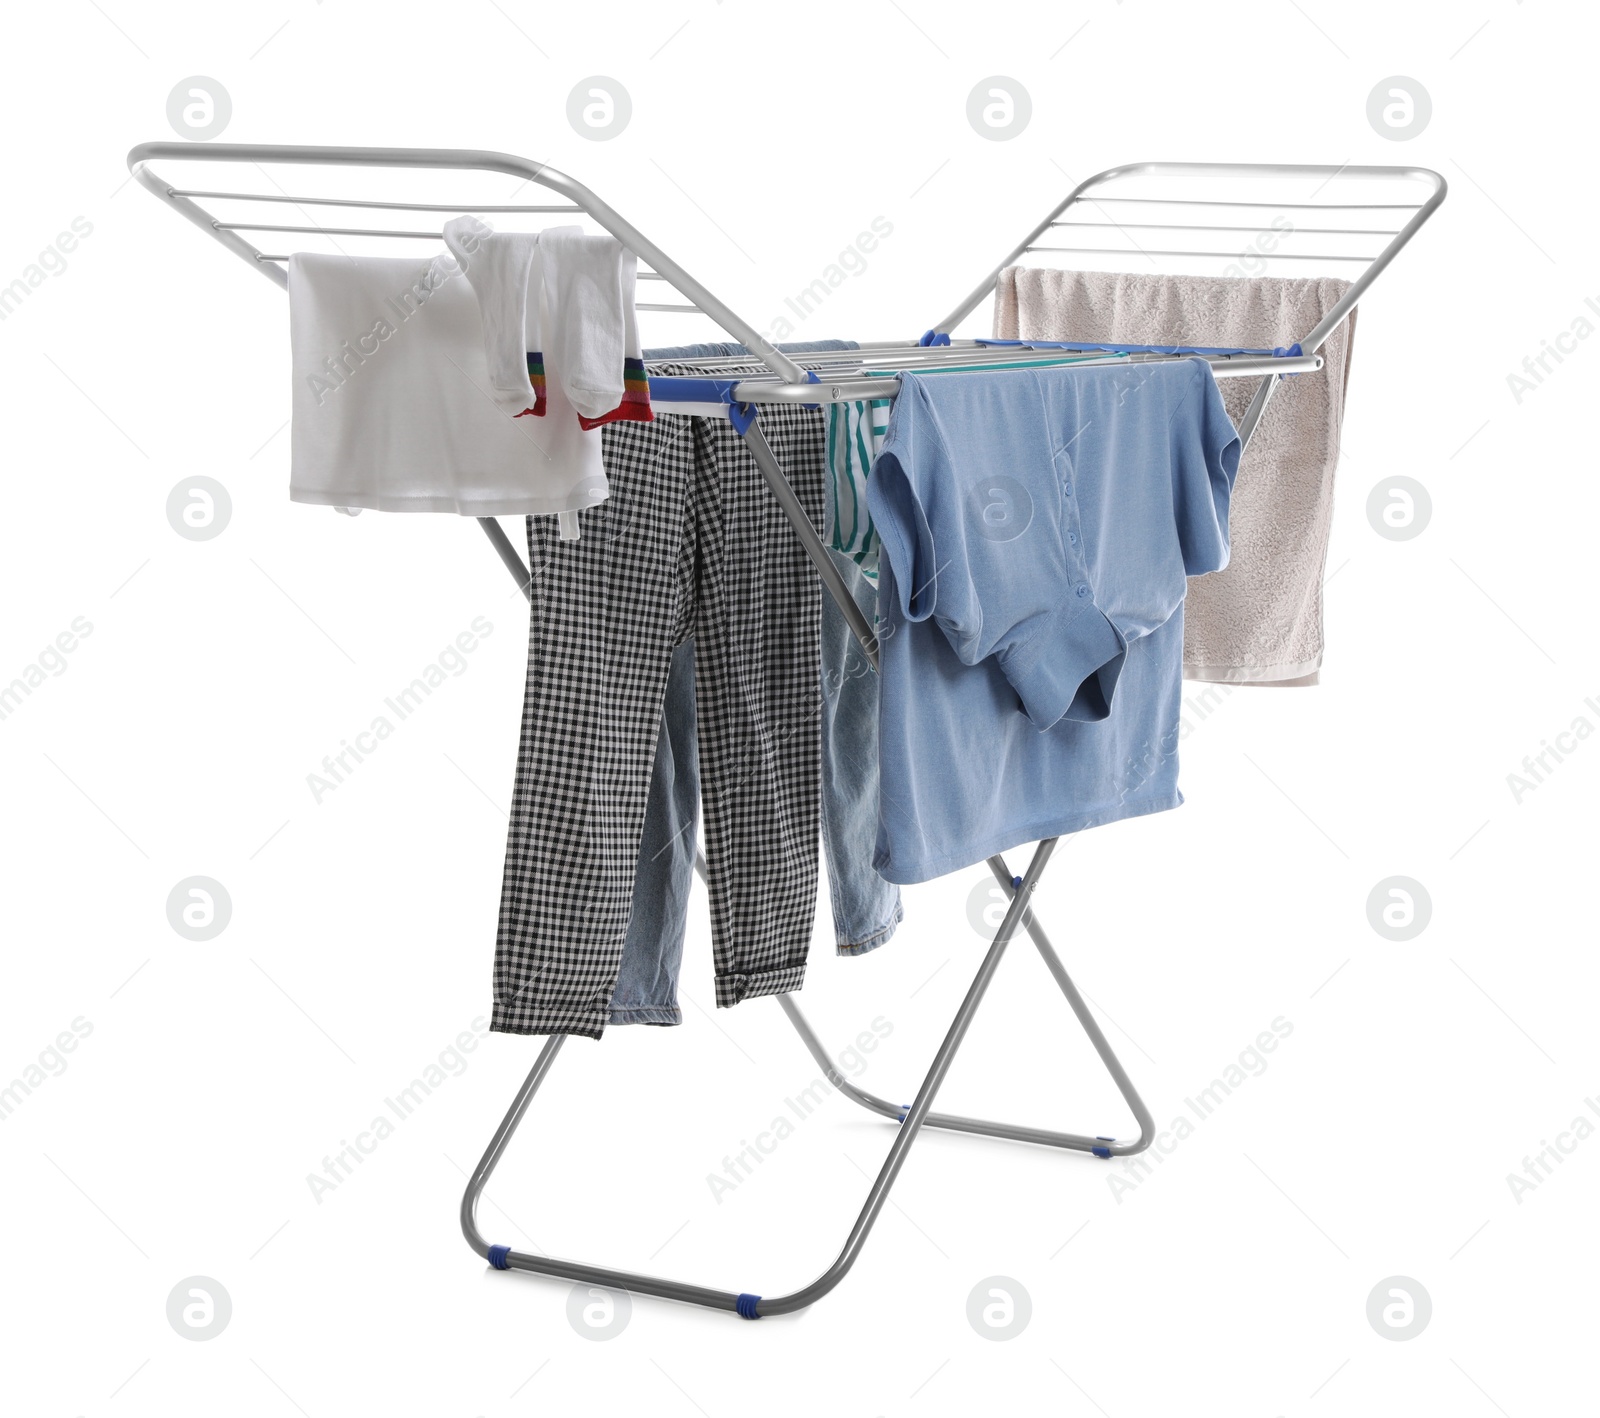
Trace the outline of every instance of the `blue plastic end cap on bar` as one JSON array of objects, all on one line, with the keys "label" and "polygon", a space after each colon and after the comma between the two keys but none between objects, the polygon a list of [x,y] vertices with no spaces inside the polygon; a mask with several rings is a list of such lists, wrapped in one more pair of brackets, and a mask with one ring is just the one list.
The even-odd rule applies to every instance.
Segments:
[{"label": "blue plastic end cap on bar", "polygon": [[761,1318],[757,1309],[761,1296],[745,1293],[741,1293],[736,1300],[736,1310],[740,1317],[749,1320],[755,1320]]},{"label": "blue plastic end cap on bar", "polygon": [[[1091,1149],[1093,1155],[1104,1159],[1108,1159],[1112,1156],[1109,1147],[1099,1146]],[[1096,1141],[1103,1143],[1112,1143],[1116,1139],[1097,1135]]]},{"label": "blue plastic end cap on bar", "polygon": [[490,1245],[487,1252],[487,1258],[491,1266],[499,1270],[506,1270],[510,1268],[509,1261],[510,1247],[505,1245]]},{"label": "blue plastic end cap on bar", "polygon": [[[1274,356],[1279,358],[1290,357],[1300,357],[1303,353],[1301,342],[1296,342],[1288,347],[1274,347],[1272,352]],[[1297,377],[1293,374],[1281,375],[1280,378]]]},{"label": "blue plastic end cap on bar", "polygon": [[951,342],[949,334],[930,329],[923,333],[918,342],[920,347],[950,346]]},{"label": "blue plastic end cap on bar", "polygon": [[728,406],[728,418],[733,427],[742,437],[757,420],[758,408],[754,403],[746,403],[730,402]]}]

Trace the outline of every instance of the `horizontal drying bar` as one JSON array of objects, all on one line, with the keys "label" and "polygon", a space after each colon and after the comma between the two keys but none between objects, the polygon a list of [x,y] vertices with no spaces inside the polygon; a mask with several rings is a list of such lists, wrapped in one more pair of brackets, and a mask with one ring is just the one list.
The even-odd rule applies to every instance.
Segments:
[{"label": "horizontal drying bar", "polygon": [[[1050,225],[1056,228],[1094,228],[1201,231],[1256,233],[1269,233],[1275,229],[1264,226],[1247,226],[1140,222],[1131,220],[1123,222],[1087,222],[1057,220]],[[1369,235],[1394,236],[1399,234],[1399,229],[1370,229],[1293,227],[1286,230],[1279,229],[1277,234],[1285,237],[1296,234]]]},{"label": "horizontal drying bar", "polygon": [[[901,385],[898,377],[862,375],[823,379],[818,383],[787,383],[756,378],[739,381],[730,393],[734,403],[807,405],[895,398]],[[1316,372],[1324,365],[1320,354],[1279,357],[1206,357],[1215,378],[1256,377],[1269,374],[1287,375]],[[1079,368],[1169,361],[1173,356],[1117,355],[1073,361],[1068,367]],[[1045,368],[1062,365],[1060,358],[1032,360],[1018,359],[1015,351],[1010,351],[1010,363]],[[692,382],[712,384],[710,379]]]},{"label": "horizontal drying bar", "polygon": [[281,203],[406,211],[430,211],[460,213],[492,212],[497,213],[568,213],[581,212],[585,209],[575,204],[533,205],[430,204],[250,193],[205,191],[167,188],[167,197],[208,198]]},{"label": "horizontal drying bar", "polygon": [[1391,203],[1285,202],[1235,201],[1207,198],[1149,198],[1118,196],[1102,196],[1086,194],[1078,200],[1090,203],[1101,204],[1117,203],[1123,204],[1212,206],[1306,210],[1383,210],[1418,211],[1423,204]]},{"label": "horizontal drying bar", "polygon": [[[416,239],[444,241],[443,232],[288,225],[273,225],[211,221],[212,228],[219,231],[243,231],[302,234],[328,236],[351,236]],[[652,272],[639,272],[637,278],[647,280],[663,280],[667,278]],[[285,256],[270,256],[262,259],[282,260]]]},{"label": "horizontal drying bar", "polygon": [[1070,254],[1132,256],[1164,256],[1188,258],[1208,258],[1229,260],[1252,259],[1275,260],[1371,262],[1377,258],[1371,255],[1301,254],[1253,251],[1199,251],[1144,248],[1078,248],[1047,245],[1032,245],[1025,249],[1031,252],[1045,251]]}]

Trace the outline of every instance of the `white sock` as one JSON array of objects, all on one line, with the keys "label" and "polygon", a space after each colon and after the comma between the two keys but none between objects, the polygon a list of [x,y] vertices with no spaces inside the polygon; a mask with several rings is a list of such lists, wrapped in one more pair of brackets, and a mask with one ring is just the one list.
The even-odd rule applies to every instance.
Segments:
[{"label": "white sock", "polygon": [[542,414],[542,392],[531,382],[528,353],[540,350],[537,343],[529,345],[527,336],[538,334],[538,283],[534,281],[530,300],[530,276],[541,237],[540,233],[497,233],[473,216],[462,216],[444,224],[443,238],[462,268],[477,297],[484,330],[485,348],[492,392],[497,404],[513,417],[529,411]]},{"label": "white sock", "polygon": [[626,311],[633,305],[623,298],[623,247],[614,237],[588,235],[576,228],[557,228],[542,233],[541,250],[549,325],[544,333],[547,376],[559,380],[575,410],[585,419],[597,420],[617,409],[624,394],[624,361],[627,348]]}]

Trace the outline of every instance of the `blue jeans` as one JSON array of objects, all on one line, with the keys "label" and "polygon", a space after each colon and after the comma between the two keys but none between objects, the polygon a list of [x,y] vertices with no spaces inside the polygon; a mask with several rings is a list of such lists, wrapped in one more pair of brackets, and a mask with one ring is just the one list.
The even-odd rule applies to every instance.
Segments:
[{"label": "blue jeans", "polygon": [[[822,684],[822,822],[837,950],[840,955],[864,955],[890,939],[903,916],[899,887],[884,880],[872,866],[878,811],[878,679],[832,595],[824,594],[820,636]],[[870,625],[876,608],[876,589],[851,558],[829,552]]]},{"label": "blue jeans", "polygon": [[676,996],[696,850],[699,774],[694,677],[694,642],[689,639],[673,652],[666,689],[663,716],[651,778],[629,922],[608,1022],[613,1025],[640,1023],[662,1025],[682,1023]]}]

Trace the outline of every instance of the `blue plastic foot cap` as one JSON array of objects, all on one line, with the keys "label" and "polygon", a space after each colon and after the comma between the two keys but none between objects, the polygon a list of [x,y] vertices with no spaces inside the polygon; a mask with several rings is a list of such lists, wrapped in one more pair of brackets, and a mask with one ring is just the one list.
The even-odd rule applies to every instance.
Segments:
[{"label": "blue plastic foot cap", "polygon": [[508,1259],[511,1249],[508,1245],[491,1245],[488,1249],[487,1258],[492,1267],[501,1270],[506,1270],[510,1268]]},{"label": "blue plastic foot cap", "polygon": [[750,1320],[755,1320],[761,1317],[757,1309],[761,1296],[743,1293],[737,1297],[736,1306],[737,1313],[743,1318]]},{"label": "blue plastic foot cap", "polygon": [[1091,1149],[1093,1155],[1103,1159],[1109,1159],[1112,1155],[1109,1148],[1102,1146],[1097,1146]]}]

